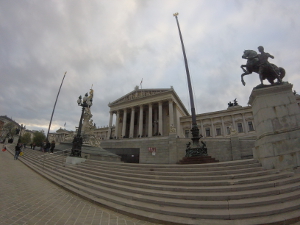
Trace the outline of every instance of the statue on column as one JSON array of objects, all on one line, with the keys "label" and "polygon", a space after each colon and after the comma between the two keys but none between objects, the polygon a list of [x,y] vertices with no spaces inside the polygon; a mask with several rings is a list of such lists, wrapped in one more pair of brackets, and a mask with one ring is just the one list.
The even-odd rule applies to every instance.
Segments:
[{"label": "statue on column", "polygon": [[260,86],[263,86],[263,80],[267,79],[271,85],[275,84],[273,80],[277,79],[277,84],[283,83],[282,82],[282,80],[285,75],[285,71],[282,67],[278,67],[274,64],[268,62],[268,58],[275,58],[271,54],[264,52],[264,47],[260,46],[259,45],[258,50],[261,54],[257,54],[257,52],[253,50],[245,50],[243,55],[242,57],[243,59],[247,59],[247,61],[246,65],[241,65],[241,67],[244,72],[241,76],[241,81],[244,86],[246,84],[243,78],[246,75],[252,74],[252,72],[255,72],[259,74],[259,78],[261,83]]}]

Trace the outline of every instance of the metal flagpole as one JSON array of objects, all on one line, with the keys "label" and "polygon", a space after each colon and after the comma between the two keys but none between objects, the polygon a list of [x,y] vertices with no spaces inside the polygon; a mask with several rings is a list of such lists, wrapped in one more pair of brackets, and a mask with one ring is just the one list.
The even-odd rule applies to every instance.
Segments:
[{"label": "metal flagpole", "polygon": [[53,116],[55,109],[59,94],[60,94],[60,92],[64,79],[67,72],[67,70],[64,75],[59,89],[56,99],[53,109],[52,114],[51,116],[49,125],[47,134],[46,138],[48,142],[48,138],[51,125]]},{"label": "metal flagpole", "polygon": [[196,116],[194,103],[193,94],[190,76],[187,59],[184,46],[183,40],[179,24],[177,16],[178,16],[178,13],[174,13],[173,16],[175,16],[178,28],[180,38],[181,42],[184,59],[186,72],[187,76],[188,85],[189,91],[191,108],[192,120],[192,128],[191,130],[193,138],[192,136],[193,145],[198,147],[200,138],[199,133],[199,129],[196,122]]}]

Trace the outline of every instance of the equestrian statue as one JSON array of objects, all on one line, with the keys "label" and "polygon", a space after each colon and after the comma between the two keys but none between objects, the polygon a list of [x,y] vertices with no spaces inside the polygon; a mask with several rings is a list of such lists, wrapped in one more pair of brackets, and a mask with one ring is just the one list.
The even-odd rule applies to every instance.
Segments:
[{"label": "equestrian statue", "polygon": [[267,79],[272,86],[274,84],[274,80],[277,79],[277,83],[282,83],[282,80],[285,75],[285,71],[284,69],[273,64],[268,62],[268,58],[274,58],[274,56],[273,56],[268,53],[264,52],[264,47],[260,46],[259,45],[258,50],[261,54],[257,54],[257,52],[253,50],[245,50],[243,55],[242,57],[243,59],[247,59],[247,64],[245,65],[241,65],[241,67],[244,72],[241,76],[241,81],[244,86],[246,84],[243,78],[245,75],[249,75],[253,72],[255,72],[259,74],[260,81],[262,86],[263,86],[263,80]]}]

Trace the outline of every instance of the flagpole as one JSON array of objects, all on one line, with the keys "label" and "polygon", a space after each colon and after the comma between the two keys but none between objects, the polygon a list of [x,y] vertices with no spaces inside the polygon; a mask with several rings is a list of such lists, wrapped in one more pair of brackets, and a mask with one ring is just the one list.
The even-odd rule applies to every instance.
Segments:
[{"label": "flagpole", "polygon": [[183,53],[185,66],[188,84],[189,93],[190,97],[191,110],[192,118],[192,129],[191,129],[193,145],[198,147],[199,145],[199,141],[200,137],[199,133],[199,129],[196,122],[196,116],[194,103],[193,94],[190,76],[187,59],[185,51],[185,49],[181,32],[177,16],[178,16],[178,13],[174,13],[173,15],[176,19],[178,29],[181,42],[182,50]]},{"label": "flagpole", "polygon": [[64,75],[59,89],[56,99],[53,109],[51,116],[49,125],[47,134],[46,139],[48,141],[49,141],[48,138],[51,125],[53,116],[54,114],[55,109],[59,94],[60,94],[60,92],[64,79],[66,75],[67,71],[66,71]]}]

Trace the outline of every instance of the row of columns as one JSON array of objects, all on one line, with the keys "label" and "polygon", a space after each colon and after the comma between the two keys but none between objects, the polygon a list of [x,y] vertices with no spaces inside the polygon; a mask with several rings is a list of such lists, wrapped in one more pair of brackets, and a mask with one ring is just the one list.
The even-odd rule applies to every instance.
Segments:
[{"label": "row of columns", "polygon": [[[249,132],[247,128],[247,122],[245,118],[244,114],[242,114],[242,118],[244,130],[245,133],[248,133]],[[215,128],[215,126],[213,122],[213,118],[210,119],[211,125],[212,131],[211,129],[212,135],[210,136],[214,137],[216,136],[215,131],[216,133]],[[236,121],[234,119],[234,115],[231,115],[232,123],[232,128],[236,130],[237,130],[237,127],[235,125]],[[222,127],[223,133],[224,136],[226,131],[225,129],[224,118],[222,115],[221,120]],[[200,121],[201,129],[202,134],[206,134],[205,133],[204,127],[202,121]]]},{"label": "row of columns", "polygon": [[[122,133],[122,137],[124,137],[126,132],[127,120],[126,121],[128,111],[126,107],[125,109],[117,110],[116,112],[110,111],[109,128],[108,137],[111,137],[111,131],[113,119],[113,114],[116,113],[115,134],[115,135],[118,139],[119,127],[120,111],[123,111],[123,116]],[[163,102],[159,100],[158,105],[158,133],[163,134]],[[148,109],[148,137],[152,137],[153,129],[152,130],[153,116],[153,103],[149,103],[148,105],[147,103]],[[138,131],[139,135],[143,136],[143,121],[144,105],[139,105],[139,110]],[[129,136],[131,139],[134,135],[134,129],[135,113],[136,107],[131,107],[130,123]],[[174,104],[173,106],[174,102],[173,100],[169,100],[169,124],[174,126],[174,108],[173,110]],[[155,112],[154,118],[157,118],[157,112]]]}]

